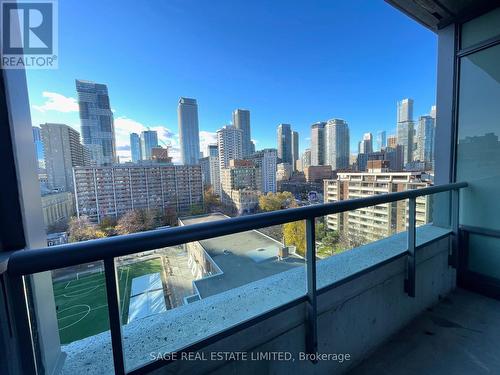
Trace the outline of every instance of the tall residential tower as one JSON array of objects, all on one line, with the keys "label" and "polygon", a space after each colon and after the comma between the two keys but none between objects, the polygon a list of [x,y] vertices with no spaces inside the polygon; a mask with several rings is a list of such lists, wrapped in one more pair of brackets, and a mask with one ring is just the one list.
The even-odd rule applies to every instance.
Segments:
[{"label": "tall residential tower", "polygon": [[200,156],[199,126],[198,119],[198,107],[196,99],[180,97],[178,104],[178,121],[179,137],[181,152],[181,160],[183,165],[197,164]]},{"label": "tall residential tower", "polygon": [[132,163],[136,163],[140,160],[142,159],[141,154],[141,143],[139,134],[135,133],[131,133],[130,136],[131,157],[131,159]]},{"label": "tall residential tower", "polygon": [[290,124],[279,124],[277,130],[277,155],[281,163],[288,163],[292,166],[292,133]]},{"label": "tall residential tower", "polygon": [[232,114],[233,126],[238,129],[242,130],[242,150],[244,158],[252,154],[251,127],[250,129],[250,111],[242,109],[235,109]]},{"label": "tall residential tower", "polygon": [[48,179],[48,184],[49,188],[61,191],[73,192],[74,187],[73,178],[73,167],[80,166],[85,166],[88,162],[89,155],[85,147],[80,142],[80,134],[68,125],[62,124],[45,123],[41,125],[41,136],[43,143],[45,154],[45,162]]},{"label": "tall residential tower", "polygon": [[414,144],[414,133],[413,110],[413,100],[408,98],[402,100],[397,102],[397,143],[404,147],[404,165],[413,160]]},{"label": "tall residential tower", "polygon": [[320,165],[324,165],[325,150],[324,149],[324,129],[327,122],[318,122],[311,125],[311,138],[310,161],[310,165],[315,166]]},{"label": "tall residential tower", "polygon": [[140,139],[141,145],[141,151],[142,159],[145,160],[151,160],[152,158],[152,149],[158,147],[158,136],[156,131],[153,131],[149,130],[147,131],[143,131],[142,130]]},{"label": "tall residential tower", "polygon": [[300,154],[299,153],[299,133],[296,131],[292,131],[292,170],[296,171],[296,163],[299,159]]},{"label": "tall residential tower", "polygon": [[325,145],[325,165],[330,165],[333,170],[343,170],[349,168],[350,146],[349,128],[347,122],[341,119],[332,119],[327,122],[324,129]]},{"label": "tall residential tower", "polygon": [[116,151],[113,114],[111,109],[107,86],[106,85],[83,80],[76,80],[76,88],[77,92],[81,125],[81,132],[83,144],[89,149],[92,163],[96,165],[110,165],[116,162]]}]

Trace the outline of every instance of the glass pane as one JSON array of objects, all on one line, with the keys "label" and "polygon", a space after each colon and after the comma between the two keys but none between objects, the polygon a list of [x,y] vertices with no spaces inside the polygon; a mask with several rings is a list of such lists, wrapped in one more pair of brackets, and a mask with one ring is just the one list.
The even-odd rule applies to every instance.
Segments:
[{"label": "glass pane", "polygon": [[[54,270],[45,274],[51,274],[51,280],[61,351],[66,355],[62,369],[62,373],[91,373],[110,374],[114,373],[113,366],[113,360],[109,327],[109,319],[103,262],[96,262]],[[40,281],[40,274],[36,274],[37,282],[34,291],[44,286]],[[50,339],[50,335],[46,329],[43,340]],[[100,346],[94,347],[88,343],[99,342]],[[93,357],[94,361],[84,360]],[[43,322],[44,327],[50,322]],[[49,290],[46,286],[45,293]]]},{"label": "glass pane", "polygon": [[[295,272],[305,267],[305,221],[300,221],[269,229],[255,230],[155,250],[120,258],[117,262],[118,274],[122,276],[119,282],[126,369],[130,370],[182,348],[305,294],[306,290],[305,274]],[[217,213],[180,218],[179,225],[187,225],[227,219],[225,215]],[[287,277],[281,276],[282,272],[289,272]]]},{"label": "glass pane", "polygon": [[500,184],[500,143],[498,137],[500,133],[500,72],[500,46],[496,46],[461,59],[458,136],[457,167],[457,181],[468,181],[470,187],[462,192],[460,205],[461,213],[460,222],[463,224],[500,230],[500,218],[498,214],[500,204],[496,198]]},{"label": "glass pane", "polygon": [[469,251],[468,266],[471,271],[477,272],[495,278],[500,279],[500,258],[499,239],[475,234],[469,234]]},{"label": "glass pane", "polygon": [[[342,246],[349,248],[360,246],[367,243],[375,241],[406,230],[408,223],[408,200],[403,200],[364,208],[339,214],[328,215],[325,221],[328,229],[340,231],[340,238],[344,234],[349,241]],[[351,199],[366,198],[371,196],[427,187],[433,185],[428,174],[411,172],[387,172],[370,170],[369,172],[359,173],[337,173],[337,179],[325,181],[325,187],[324,198],[326,203]],[[418,197],[416,204],[416,223],[418,227],[431,221],[430,216],[431,197]]]},{"label": "glass pane", "polygon": [[466,48],[470,46],[481,42],[487,39],[500,35],[500,7],[488,13],[463,24],[462,26],[461,43],[461,48]]},{"label": "glass pane", "polygon": [[[496,230],[500,230],[500,218],[498,214],[500,207],[500,202],[497,198],[500,184],[500,143],[498,138],[500,131],[500,67],[500,46],[495,46],[461,59],[460,85],[457,163],[457,180],[469,182],[469,188],[462,191],[460,206],[460,220],[462,224]],[[500,259],[494,250],[498,249],[500,240],[478,236],[472,236],[469,249],[471,255],[470,268],[477,272],[498,277],[498,273],[492,271],[500,268]]]}]

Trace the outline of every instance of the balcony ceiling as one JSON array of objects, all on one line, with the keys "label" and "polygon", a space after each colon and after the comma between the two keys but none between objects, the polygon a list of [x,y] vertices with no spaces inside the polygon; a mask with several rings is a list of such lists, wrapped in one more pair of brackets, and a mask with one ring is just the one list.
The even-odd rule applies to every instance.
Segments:
[{"label": "balcony ceiling", "polygon": [[454,22],[463,22],[471,18],[476,17],[493,9],[500,6],[500,0],[384,0],[388,3],[431,30],[435,32],[440,29]]}]

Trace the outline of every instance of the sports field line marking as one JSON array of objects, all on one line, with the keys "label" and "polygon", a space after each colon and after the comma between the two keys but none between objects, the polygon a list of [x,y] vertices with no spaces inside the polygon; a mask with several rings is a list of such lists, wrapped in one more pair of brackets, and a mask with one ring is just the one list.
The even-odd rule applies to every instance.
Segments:
[{"label": "sports field line marking", "polygon": [[[68,289],[82,286],[83,285],[92,284],[100,282],[104,280],[104,276],[100,276],[102,277],[90,280],[71,280],[68,284],[70,285],[66,285],[64,289]],[[78,283],[75,285],[70,283],[73,283],[76,282]]]},{"label": "sports field line marking", "polygon": [[[90,281],[81,282],[75,285],[72,285],[62,288],[65,289],[80,288],[85,285],[89,285],[99,283],[104,281],[104,278],[100,279],[98,279]],[[74,281],[80,281],[78,280],[71,280],[70,283]]]},{"label": "sports field line marking", "polygon": [[61,310],[61,312],[77,307],[83,307],[87,309],[87,311],[83,311],[79,314],[84,313],[84,315],[80,318],[74,322],[67,325],[59,328],[59,331],[73,326],[81,321],[89,314],[91,310],[89,305],[83,304],[79,304],[81,305],[77,305],[71,306],[63,310]]},{"label": "sports field line marking", "polygon": [[91,282],[87,282],[78,284],[75,284],[66,288],[64,288],[65,291],[69,291],[72,289],[77,289],[82,287],[98,285],[99,284],[104,283],[104,279],[102,280],[96,280]]},{"label": "sports field line marking", "polygon": [[[75,313],[65,316],[56,319],[59,321],[67,318],[79,315],[87,312],[88,311],[81,311],[76,313]],[[106,304],[93,308],[91,308],[88,312],[90,312],[109,306]],[[81,305],[76,305],[72,306],[60,311],[62,312],[77,306],[85,306],[85,305],[79,304]],[[87,305],[86,306],[90,306],[89,307],[91,306]]]},{"label": "sports field line marking", "polygon": [[75,274],[77,277],[69,281],[75,281],[86,280],[94,278],[100,276],[102,276],[103,272],[100,268],[99,270],[77,272]]},{"label": "sports field line marking", "polygon": [[68,298],[74,298],[81,297],[87,295],[92,292],[103,286],[104,285],[96,285],[98,286],[93,286],[87,287],[77,291],[68,292],[67,294],[65,293],[61,295],[57,295],[60,296]]}]

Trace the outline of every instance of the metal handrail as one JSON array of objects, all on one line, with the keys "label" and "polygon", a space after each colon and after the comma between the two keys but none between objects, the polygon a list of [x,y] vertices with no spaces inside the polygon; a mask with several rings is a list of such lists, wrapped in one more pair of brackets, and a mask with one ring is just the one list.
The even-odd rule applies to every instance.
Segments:
[{"label": "metal handrail", "polygon": [[[453,237],[458,237],[458,192],[469,185],[465,182],[461,182],[399,192],[376,195],[370,197],[290,209],[179,227],[168,229],[151,231],[57,246],[39,249],[19,250],[11,254],[7,262],[7,272],[13,292],[17,331],[20,349],[26,351],[29,346],[32,360],[23,361],[22,366],[26,373],[35,373],[37,368],[35,350],[30,325],[24,276],[35,273],[97,261],[104,261],[106,290],[108,303],[108,312],[115,374],[142,374],[164,366],[167,362],[158,360],[143,365],[130,371],[126,370],[124,357],[115,258],[162,247],[173,246],[265,227],[302,220],[306,220],[306,264],[307,294],[295,300],[227,329],[187,347],[182,351],[195,351],[259,321],[275,315],[287,308],[303,302],[306,304],[306,349],[308,353],[316,353],[318,348],[317,331],[317,305],[315,223],[317,217],[408,199],[409,203],[408,238],[408,248],[406,252],[406,273],[404,288],[409,297],[415,297],[416,263],[416,198],[422,196],[448,191],[452,191],[451,203],[452,207],[451,222]],[[452,252],[449,256],[450,264],[456,264],[456,257],[453,253],[457,247],[455,238]]]},{"label": "metal handrail", "polygon": [[131,234],[37,249],[19,250],[10,255],[8,271],[10,275],[24,275],[129,255],[140,252],[198,241],[260,228],[319,217],[358,209],[371,206],[443,192],[467,187],[467,182],[460,182],[392,193],[376,195],[369,197],[269,212],[211,222]]}]

